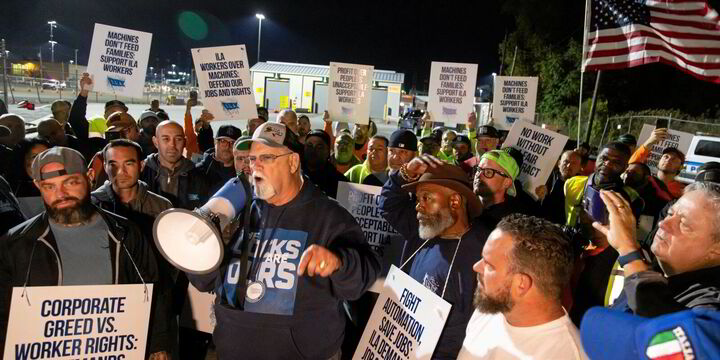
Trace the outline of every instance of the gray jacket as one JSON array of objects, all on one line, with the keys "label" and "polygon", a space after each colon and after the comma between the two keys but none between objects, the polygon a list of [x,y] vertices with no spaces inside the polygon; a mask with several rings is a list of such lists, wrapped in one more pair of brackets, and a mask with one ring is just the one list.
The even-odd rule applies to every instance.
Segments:
[{"label": "gray jacket", "polygon": [[96,190],[91,193],[92,199],[95,204],[102,208],[128,218],[132,219],[134,217],[128,214],[127,210],[152,217],[153,219],[162,212],[172,207],[171,203],[168,199],[150,191],[146,183],[142,181],[138,180],[138,192],[136,198],[126,205],[119,202],[112,188],[111,182],[107,181]]}]

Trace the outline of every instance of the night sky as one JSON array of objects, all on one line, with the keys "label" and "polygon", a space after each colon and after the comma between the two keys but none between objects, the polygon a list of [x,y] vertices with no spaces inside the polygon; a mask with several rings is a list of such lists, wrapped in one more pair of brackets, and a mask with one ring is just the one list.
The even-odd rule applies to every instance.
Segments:
[{"label": "night sky", "polygon": [[[255,12],[262,12],[266,17],[262,25],[261,60],[324,64],[334,61],[373,65],[377,68],[406,73],[406,87],[426,88],[431,61],[465,62],[478,64],[479,85],[499,68],[498,46],[507,31],[512,31],[513,21],[509,15],[500,13],[500,0],[464,1],[362,1],[352,3],[348,1],[179,1],[132,0],[118,1],[70,0],[4,0],[2,7],[3,19],[0,23],[0,36],[6,38],[11,60],[37,59],[38,47],[43,46],[43,60],[50,60],[48,20],[56,20],[59,26],[54,31],[56,61],[67,62],[74,57],[74,48],[78,49],[79,64],[86,64],[95,22],[153,33],[153,42],[149,65],[158,68],[174,63],[182,70],[190,70],[190,48],[246,43],[250,62],[256,63],[258,22]],[[179,26],[181,17],[190,36],[202,38],[203,22],[207,27],[205,39],[194,40]],[[192,19],[203,19],[199,24]]]}]

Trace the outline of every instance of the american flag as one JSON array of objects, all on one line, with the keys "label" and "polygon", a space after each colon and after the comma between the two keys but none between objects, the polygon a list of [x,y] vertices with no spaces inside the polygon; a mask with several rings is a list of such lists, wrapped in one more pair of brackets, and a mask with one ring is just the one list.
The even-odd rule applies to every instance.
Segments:
[{"label": "american flag", "polygon": [[590,5],[590,24],[583,66],[584,71],[626,68],[657,62],[668,64],[684,71],[700,79],[720,84],[720,17],[716,11],[709,7],[706,1],[690,0],[591,0]]}]

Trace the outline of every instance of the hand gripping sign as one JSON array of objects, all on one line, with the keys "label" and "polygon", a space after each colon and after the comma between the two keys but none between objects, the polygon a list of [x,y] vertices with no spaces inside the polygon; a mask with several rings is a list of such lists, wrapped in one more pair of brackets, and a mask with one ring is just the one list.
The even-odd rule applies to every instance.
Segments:
[{"label": "hand gripping sign", "polygon": [[4,354],[4,359],[69,359],[98,358],[118,360],[123,359],[142,359],[145,355],[153,285],[134,284],[130,285],[41,286],[35,287],[14,287],[13,289]]},{"label": "hand gripping sign", "polygon": [[366,327],[353,357],[354,360],[391,359],[430,359],[441,334],[450,311],[451,305],[398,268],[393,265],[390,270]]}]

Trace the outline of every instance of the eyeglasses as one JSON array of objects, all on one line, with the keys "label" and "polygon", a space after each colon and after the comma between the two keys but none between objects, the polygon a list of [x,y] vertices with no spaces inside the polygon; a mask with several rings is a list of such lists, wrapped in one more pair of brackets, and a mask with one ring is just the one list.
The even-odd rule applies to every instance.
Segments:
[{"label": "eyeglasses", "polygon": [[479,167],[476,169],[477,173],[481,173],[485,178],[490,179],[494,177],[496,175],[498,175],[502,177],[508,178],[510,177],[506,175],[501,171],[489,168],[481,168]]},{"label": "eyeglasses", "polygon": [[224,138],[219,138],[215,139],[215,142],[226,146],[230,146],[234,144],[234,142],[235,141]]},{"label": "eyeglasses", "polygon": [[277,158],[288,155],[295,154],[292,152],[291,152],[279,155],[269,154],[262,154],[258,156],[255,156],[251,155],[247,157],[248,160],[251,165],[257,161],[262,165],[268,165],[273,163]]}]

